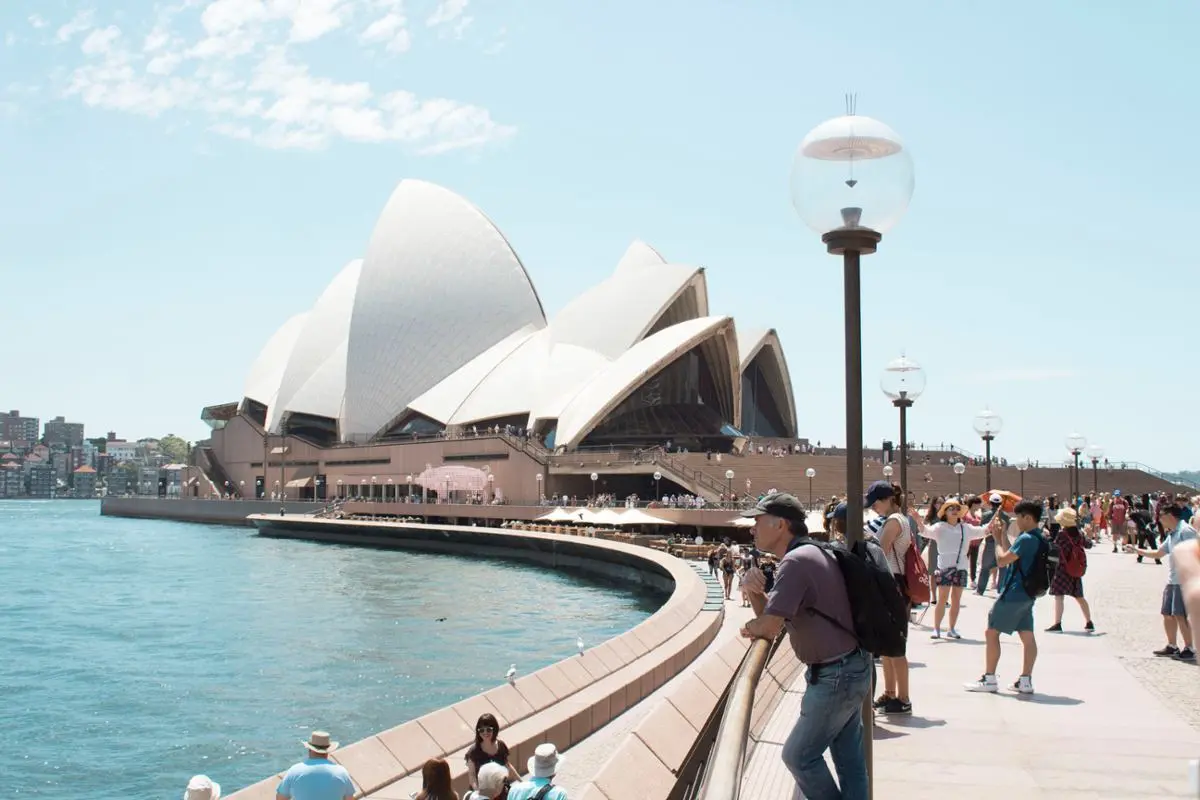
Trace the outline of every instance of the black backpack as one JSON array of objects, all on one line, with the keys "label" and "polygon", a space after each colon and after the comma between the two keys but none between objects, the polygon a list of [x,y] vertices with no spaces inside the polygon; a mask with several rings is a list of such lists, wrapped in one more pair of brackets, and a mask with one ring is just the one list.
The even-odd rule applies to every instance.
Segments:
[{"label": "black backpack", "polygon": [[848,630],[838,621],[815,609],[808,609],[854,636],[861,647],[876,656],[897,657],[904,655],[909,619],[908,601],[895,579],[879,545],[869,540],[860,540],[851,547],[812,541],[806,543],[819,547],[827,556],[836,560],[843,576],[852,613],[853,630]]},{"label": "black backpack", "polygon": [[1045,595],[1048,591],[1061,557],[1058,547],[1048,542],[1041,532],[1037,531],[1033,534],[1038,542],[1038,548],[1031,565],[1027,570],[1018,562],[1018,568],[1021,576],[1023,588],[1030,598],[1035,599]]}]

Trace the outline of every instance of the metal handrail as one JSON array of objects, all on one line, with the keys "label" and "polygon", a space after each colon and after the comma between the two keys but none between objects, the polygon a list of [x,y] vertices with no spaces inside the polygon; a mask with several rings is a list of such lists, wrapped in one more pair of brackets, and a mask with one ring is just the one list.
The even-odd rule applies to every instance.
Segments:
[{"label": "metal handrail", "polygon": [[708,767],[700,788],[699,800],[735,800],[739,797],[754,700],[758,683],[770,657],[773,642],[765,639],[754,639],[730,685],[719,728],[708,762]]}]

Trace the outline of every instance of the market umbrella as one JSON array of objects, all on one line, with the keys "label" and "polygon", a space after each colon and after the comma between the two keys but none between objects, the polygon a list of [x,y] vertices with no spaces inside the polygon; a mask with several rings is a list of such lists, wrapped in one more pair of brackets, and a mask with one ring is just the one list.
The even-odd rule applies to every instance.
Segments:
[{"label": "market umbrella", "polygon": [[633,525],[674,525],[675,523],[648,514],[636,508],[628,508],[620,515],[622,524]]}]

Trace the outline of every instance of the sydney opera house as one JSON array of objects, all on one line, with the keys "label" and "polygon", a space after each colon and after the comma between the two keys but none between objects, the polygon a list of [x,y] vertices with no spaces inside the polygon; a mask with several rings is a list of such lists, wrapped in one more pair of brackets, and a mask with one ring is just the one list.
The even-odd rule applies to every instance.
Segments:
[{"label": "sydney opera house", "polygon": [[[585,454],[638,452],[654,447],[721,454],[740,447],[748,437],[796,437],[796,416],[792,385],[781,343],[771,327],[737,326],[731,317],[711,313],[704,267],[672,263],[643,242],[632,243],[606,279],[586,289],[549,320],[531,278],[508,240],[478,208],[445,188],[412,179],[400,182],[382,212],[362,258],[345,264],[312,307],[288,319],[268,341],[250,369],[241,399],[203,409],[213,434],[201,453],[208,475],[234,495],[324,499],[335,494],[392,498],[471,491],[518,502],[560,492],[584,495],[597,489],[646,496],[653,464],[604,463]],[[603,488],[590,475],[600,469]]]}]

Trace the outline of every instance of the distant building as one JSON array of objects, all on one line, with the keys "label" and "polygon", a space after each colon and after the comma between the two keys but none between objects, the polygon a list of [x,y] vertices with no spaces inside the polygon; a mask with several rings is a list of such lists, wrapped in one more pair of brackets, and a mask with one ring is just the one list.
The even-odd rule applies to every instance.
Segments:
[{"label": "distant building", "polygon": [[136,493],[137,469],[134,465],[112,463],[107,475],[107,494],[111,496],[121,496]]},{"label": "distant building", "polygon": [[73,483],[74,495],[78,498],[89,498],[94,497],[96,493],[97,473],[95,469],[87,466],[81,466],[73,472]]},{"label": "distant building", "polygon": [[67,422],[63,416],[59,416],[45,423],[43,441],[48,445],[53,446],[60,443],[68,448],[82,446],[84,438],[84,423]]},{"label": "distant building", "polygon": [[28,449],[38,442],[40,430],[40,420],[35,417],[23,417],[18,410],[12,410],[6,415],[0,416],[0,438],[11,441],[17,449]]},{"label": "distant building", "polygon": [[27,484],[27,493],[29,497],[46,499],[53,498],[57,482],[55,470],[53,466],[45,463],[37,463],[26,468]]},{"label": "distant building", "polygon": [[134,493],[142,495],[153,496],[159,494],[159,482],[160,472],[158,467],[150,466],[143,466],[138,469],[138,485]]},{"label": "distant building", "polygon": [[116,440],[111,440],[106,443],[106,453],[112,462],[124,462],[136,460],[138,457],[138,446],[136,443]]},{"label": "distant building", "polygon": [[65,485],[69,483],[73,472],[76,467],[69,452],[52,452],[50,462],[55,470],[56,480]]},{"label": "distant building", "polygon": [[11,461],[0,461],[0,498],[14,498],[23,496],[25,492],[23,472],[19,464]]}]

